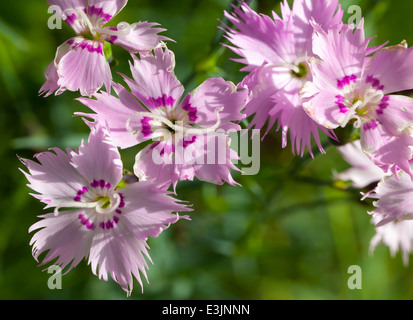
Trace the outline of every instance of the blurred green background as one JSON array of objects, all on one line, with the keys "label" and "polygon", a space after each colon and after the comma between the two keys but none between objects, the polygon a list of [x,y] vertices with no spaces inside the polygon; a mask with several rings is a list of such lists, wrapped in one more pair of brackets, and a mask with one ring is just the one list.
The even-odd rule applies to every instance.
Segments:
[{"label": "blurred green background", "polygon": [[[233,175],[243,187],[217,186],[196,181],[178,184],[178,197],[193,204],[192,221],[181,221],[166,231],[158,238],[149,240],[150,254],[154,263],[148,272],[150,284],[146,284],[142,295],[137,281],[131,299],[409,299],[413,297],[413,266],[404,267],[399,254],[392,258],[387,247],[378,248],[371,256],[368,250],[370,240],[374,233],[367,211],[373,208],[371,203],[360,203],[359,190],[337,189],[331,181],[332,170],[342,171],[348,167],[334,146],[325,141],[327,155],[316,154],[314,160],[307,156],[302,159],[291,155],[290,148],[281,150],[280,134],[273,131],[261,144],[261,172],[254,176]],[[43,212],[43,206],[30,195],[16,154],[28,158],[51,147],[78,147],[82,138],[87,138],[88,130],[80,118],[71,116],[77,111],[88,111],[85,107],[75,100],[77,93],[67,92],[60,96],[38,97],[38,91],[44,81],[44,71],[53,58],[57,47],[75,33],[65,24],[62,30],[48,30],[47,23],[49,16],[46,0],[18,0],[0,2],[0,99],[2,114],[0,121],[2,136],[0,143],[1,170],[0,227],[0,299],[126,299],[126,295],[116,283],[103,281],[94,276],[85,261],[62,278],[62,290],[51,290],[46,286],[50,274],[43,272],[31,255],[29,228]],[[219,20],[231,2],[220,0],[129,0],[128,6],[110,24],[144,20],[158,22],[168,30],[164,34],[177,41],[169,46],[176,54],[176,73],[189,92],[209,76],[220,76],[237,83],[244,75],[238,72],[241,66],[228,59],[235,56],[220,45]],[[345,11],[351,4],[362,7],[368,37],[378,35],[372,42],[378,44],[388,41],[396,45],[404,39],[413,44],[413,25],[410,17],[413,10],[413,1],[350,0],[341,2]],[[362,290],[349,290],[347,268],[358,264],[362,269]],[[251,7],[263,13],[280,12],[277,0],[254,0]],[[112,49],[120,63],[113,71],[128,74],[128,54],[118,47]],[[137,149],[122,151],[125,167],[131,169]]]}]

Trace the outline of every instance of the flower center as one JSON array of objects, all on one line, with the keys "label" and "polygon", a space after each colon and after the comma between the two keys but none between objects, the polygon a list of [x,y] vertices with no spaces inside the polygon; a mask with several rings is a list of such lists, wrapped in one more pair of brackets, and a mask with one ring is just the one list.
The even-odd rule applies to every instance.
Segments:
[{"label": "flower center", "polygon": [[90,230],[94,230],[97,225],[102,229],[110,229],[116,226],[122,213],[121,209],[125,207],[124,194],[116,192],[110,183],[108,183],[104,180],[95,180],[88,185],[79,190],[73,200],[62,202],[55,210],[55,215],[59,215],[59,208],[73,208],[79,210],[78,218],[81,224]]},{"label": "flower center", "polygon": [[[171,134],[175,134],[176,131],[172,128],[164,124],[164,128],[170,132]],[[179,122],[178,120],[177,120],[172,119],[170,120],[173,125],[175,126],[180,123]],[[182,123],[181,121],[182,125],[184,125],[183,122]]]},{"label": "flower center", "polygon": [[184,137],[190,135],[205,134],[215,132],[221,124],[220,112],[223,110],[223,107],[219,107],[215,109],[216,123],[210,127],[206,128],[198,128],[188,123],[188,115],[182,120],[176,120],[176,118],[170,118],[171,114],[158,114],[154,112],[138,112],[129,117],[126,124],[126,129],[133,134],[138,134],[138,130],[134,130],[131,125],[132,120],[137,117],[144,118],[141,120],[142,128],[142,133],[146,136],[153,135],[157,130],[159,134],[155,137],[161,136],[165,139],[169,138],[168,135],[178,133],[176,132],[182,133]]},{"label": "flower center", "polygon": [[63,15],[63,18],[74,30],[77,34],[89,40],[105,40],[110,42],[119,36],[129,34],[130,30],[130,26],[128,23],[124,22],[119,23],[117,27],[112,27],[103,29],[104,25],[113,17],[104,13],[102,8],[91,6],[86,9],[66,9]]},{"label": "flower center", "polygon": [[110,197],[106,196],[101,196],[97,198],[97,199],[101,205],[102,210],[103,209],[107,209],[110,206],[111,202],[111,201]]},{"label": "flower center", "polygon": [[291,72],[294,77],[301,79],[306,77],[308,73],[308,67],[306,63],[302,62],[295,67],[297,68],[292,69]]},{"label": "flower center", "polygon": [[357,79],[355,75],[345,77],[341,80],[338,80],[338,88],[341,89],[341,95],[337,95],[336,103],[340,109],[340,112],[347,115],[342,122],[343,126],[347,124],[349,120],[353,119],[357,120],[354,125],[358,127],[367,122],[376,121],[378,114],[383,113],[383,111],[388,105],[388,97],[384,96],[383,87],[379,83],[370,81],[371,76],[363,83]]},{"label": "flower center", "polygon": [[115,193],[110,197],[106,195],[102,196],[97,196],[96,201],[96,206],[95,208],[96,212],[103,214],[109,214],[116,210],[118,207],[121,201],[121,199],[119,195]]}]

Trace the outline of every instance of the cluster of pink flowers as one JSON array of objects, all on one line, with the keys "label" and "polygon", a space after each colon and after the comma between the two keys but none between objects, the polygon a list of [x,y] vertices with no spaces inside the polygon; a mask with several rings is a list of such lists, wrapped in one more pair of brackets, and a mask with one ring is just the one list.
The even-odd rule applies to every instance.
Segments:
[{"label": "cluster of pink flowers", "polygon": [[[379,198],[372,216],[378,232],[372,243],[372,248],[381,242],[388,244],[394,253],[400,243],[406,258],[413,244],[412,225],[404,221],[412,218],[413,173],[410,164],[413,157],[413,99],[393,93],[413,88],[413,50],[404,43],[390,47],[369,47],[369,40],[364,36],[363,22],[356,28],[342,22],[343,12],[337,0],[295,0],[291,9],[286,0],[281,6],[283,16],[258,14],[243,2],[224,15],[232,26],[223,26],[228,44],[223,44],[241,57],[235,60],[244,64],[245,78],[237,85],[222,78],[210,78],[184,96],[184,87],[174,74],[175,56],[165,43],[171,39],[158,34],[165,31],[155,23],[140,22],[130,25],[124,21],[115,27],[104,26],[126,5],[127,0],[48,0],[49,4],[61,7],[61,16],[77,35],[61,45],[45,73],[46,81],[40,90],[46,97],[54,93],[58,95],[67,90],[81,93],[79,100],[94,113],[78,113],[91,130],[88,142],[82,142],[78,149],[55,149],[36,155],[37,161],[21,159],[29,172],[23,171],[38,199],[55,211],[44,215],[29,231],[37,230],[32,239],[33,255],[37,261],[41,253],[48,251],[41,264],[53,261],[68,272],[86,257],[94,274],[107,281],[109,275],[130,295],[135,277],[142,287],[141,274],[147,279],[148,237],[155,237],[180,219],[190,219],[178,213],[190,211],[189,206],[172,197],[179,181],[197,179],[211,183],[237,185],[230,173],[239,154],[230,148],[229,132],[241,131],[241,120],[251,117],[250,128],[262,129],[267,122],[267,132],[277,123],[277,130],[282,129],[282,146],[286,147],[289,139],[293,154],[303,155],[306,149],[313,157],[312,144],[314,140],[320,152],[325,153],[319,133],[337,141],[334,129],[351,125],[359,129],[361,140],[342,149],[344,157],[355,166],[350,171],[337,175],[337,179],[354,180],[354,186],[361,187],[381,180],[377,187],[365,196]],[[122,76],[129,89],[113,81],[107,52],[112,43],[131,53],[130,69],[132,77]],[[139,181],[124,186],[120,150],[143,144],[147,145],[137,153],[133,171]]]},{"label": "cluster of pink flowers", "polygon": [[[38,161],[20,159],[29,171],[22,170],[30,183],[29,187],[35,191],[33,195],[46,205],[45,209],[54,208],[53,212],[40,216],[41,220],[30,228],[30,232],[37,230],[30,243],[33,247],[33,256],[37,261],[42,253],[47,252],[40,265],[52,262],[68,272],[86,257],[94,274],[105,280],[110,276],[130,295],[135,277],[143,289],[142,276],[147,279],[147,260],[151,261],[147,243],[148,237],[158,237],[163,230],[182,219],[190,220],[186,214],[180,217],[179,213],[191,211],[190,205],[173,198],[178,181],[198,179],[216,184],[238,185],[231,176],[231,170],[237,170],[232,161],[238,159],[238,154],[230,148],[229,132],[241,131],[239,123],[246,117],[242,112],[248,96],[247,89],[238,89],[234,83],[220,78],[210,78],[184,97],[185,89],[174,74],[175,56],[167,47],[168,38],[158,34],[166,30],[158,27],[156,23],[140,22],[130,25],[123,22],[114,27],[105,26],[126,4],[128,0],[48,0],[49,5],[59,6],[60,17],[75,31],[77,35],[60,46],[54,59],[45,72],[46,81],[39,92],[45,96],[62,94],[66,90],[77,92],[83,97],[76,99],[96,113],[78,113],[90,129],[89,141],[75,150],[68,148],[65,152],[57,148],[34,156]],[[112,43],[130,51],[132,62],[130,66],[132,77],[123,76],[130,91],[118,83],[113,82],[108,53]],[[129,148],[150,141],[136,156],[136,161],[133,169],[137,182],[129,183],[124,178],[120,149]],[[104,84],[106,91],[100,90]]]},{"label": "cluster of pink flowers", "polygon": [[260,129],[267,123],[267,132],[277,121],[277,130],[282,129],[283,147],[287,145],[289,133],[292,151],[302,155],[306,147],[311,154],[311,137],[313,137],[320,151],[324,153],[319,136],[319,131],[336,140],[333,130],[339,127],[354,126],[359,132],[360,140],[342,148],[343,157],[354,167],[348,171],[336,176],[337,179],[352,180],[355,187],[364,187],[379,180],[378,187],[364,196],[378,199],[374,204],[377,208],[371,212],[377,233],[371,244],[372,249],[381,243],[388,245],[393,253],[401,246],[405,262],[413,246],[413,226],[410,221],[413,217],[412,203],[413,177],[412,167],[413,149],[413,99],[400,93],[413,89],[413,48],[409,48],[404,40],[400,45],[369,47],[370,40],[365,37],[363,19],[358,26],[342,23],[343,12],[337,0],[320,1],[314,0],[295,0],[292,9],[285,0],[281,5],[282,17],[273,12],[273,18],[255,12],[245,4],[225,15],[235,27],[226,27],[227,38],[231,44],[226,46],[242,58],[235,60],[245,65],[242,70],[248,73],[239,86],[249,88],[250,96],[244,112],[253,118],[250,125]]}]

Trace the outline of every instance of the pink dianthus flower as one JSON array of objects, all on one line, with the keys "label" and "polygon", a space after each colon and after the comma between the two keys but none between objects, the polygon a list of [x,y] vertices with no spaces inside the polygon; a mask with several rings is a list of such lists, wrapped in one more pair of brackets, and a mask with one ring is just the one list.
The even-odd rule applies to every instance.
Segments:
[{"label": "pink dianthus flower", "polygon": [[391,171],[395,176],[401,168],[413,178],[409,162],[412,158],[413,138],[412,134],[413,122],[413,99],[406,96],[391,94],[413,88],[413,48],[407,48],[406,43],[386,48],[380,48],[371,56],[372,50],[368,48],[369,39],[365,39],[362,24],[355,31],[347,25],[326,31],[320,27],[316,27],[313,43],[314,53],[318,56],[310,60],[310,65],[313,75],[313,81],[306,84],[300,95],[305,110],[317,123],[331,129],[352,125],[360,129],[361,147],[375,164],[385,172]]},{"label": "pink dianthus flower", "polygon": [[162,41],[170,39],[157,34],[165,30],[161,28],[153,28],[159,24],[146,22],[138,22],[131,25],[125,22],[121,22],[115,27],[104,27],[126,4],[128,0],[48,0],[48,4],[58,6],[61,18],[75,31],[76,37],[70,39],[61,45],[57,50],[54,61],[49,65],[45,73],[46,81],[40,90],[41,94],[45,93],[46,97],[53,93],[60,94],[67,90],[72,91],[79,91],[82,96],[91,96],[101,88],[103,84],[109,92],[112,78],[110,66],[105,53],[105,46],[112,44],[119,45],[131,53],[145,53],[161,45]]},{"label": "pink dianthus flower", "polygon": [[39,216],[42,219],[30,227],[29,232],[37,231],[33,236],[30,243],[34,257],[37,261],[41,254],[48,251],[40,265],[52,262],[68,272],[84,258],[87,258],[94,274],[107,281],[109,275],[130,295],[133,288],[133,275],[142,287],[141,273],[147,280],[146,270],[148,266],[145,258],[150,260],[147,242],[148,237],[156,237],[170,225],[187,216],[180,217],[172,212],[190,211],[185,205],[179,203],[156,185],[149,182],[137,182],[122,188],[117,188],[123,176],[122,164],[118,150],[105,129],[100,127],[92,127],[88,144],[82,143],[78,150],[67,149],[66,153],[58,148],[36,155],[38,162],[26,159],[20,159],[28,169],[28,174],[22,170],[30,183],[29,187],[35,191],[34,196],[46,204],[45,209],[54,208],[54,212]]},{"label": "pink dianthus flower", "polygon": [[112,84],[118,98],[103,92],[93,95],[97,99],[79,98],[81,102],[93,110],[95,114],[76,113],[91,118],[98,122],[107,124],[116,143],[121,148],[128,148],[147,141],[152,142],[137,154],[134,172],[142,180],[157,181],[165,187],[176,186],[177,181],[198,179],[218,184],[226,182],[232,185],[236,184],[231,175],[231,169],[238,170],[231,161],[238,159],[237,153],[230,148],[230,138],[228,133],[237,132],[242,128],[236,123],[246,118],[241,112],[247,98],[247,92],[243,89],[238,90],[234,84],[221,78],[209,78],[197,88],[183,97],[184,87],[174,74],[175,60],[173,52],[165,48],[158,48],[151,54],[134,58],[134,63],[131,67],[133,79],[123,76],[131,91],[118,84]]},{"label": "pink dianthus flower", "polygon": [[306,60],[313,56],[312,43],[313,25],[309,22],[312,18],[323,27],[327,29],[341,23],[343,13],[337,0],[295,0],[291,10],[286,0],[281,6],[282,18],[273,12],[273,18],[266,15],[257,13],[243,3],[240,9],[235,7],[235,13],[231,14],[226,12],[226,16],[235,28],[226,27],[226,37],[231,43],[228,47],[242,58],[234,60],[245,65],[241,70],[249,73],[239,85],[248,87],[252,94],[250,100],[246,106],[245,112],[248,117],[254,115],[249,127],[263,129],[268,119],[267,133],[272,127],[278,121],[277,130],[282,129],[282,147],[287,147],[289,134],[292,152],[303,155],[306,148],[312,154],[311,141],[313,137],[320,151],[324,152],[320,139],[319,130],[331,138],[336,138],[333,132],[318,124],[306,114],[299,99],[298,94],[306,82],[312,80],[312,76]]}]

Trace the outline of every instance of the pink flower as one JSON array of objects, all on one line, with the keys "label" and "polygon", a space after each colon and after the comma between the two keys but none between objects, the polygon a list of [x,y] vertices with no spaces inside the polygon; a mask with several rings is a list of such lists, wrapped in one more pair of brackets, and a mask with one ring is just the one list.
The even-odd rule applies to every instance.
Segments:
[{"label": "pink flower", "polygon": [[[372,239],[370,243],[370,252],[373,253],[376,248],[381,245],[385,245],[389,247],[391,255],[394,256],[400,250],[402,254],[402,258],[405,266],[409,265],[409,255],[413,248],[413,220],[396,220],[375,228],[376,232]],[[380,214],[373,217],[373,222],[378,223],[381,219]]]},{"label": "pink flower", "polygon": [[365,196],[377,200],[373,203],[376,208],[370,213],[372,216],[372,221],[375,225],[375,229],[376,233],[372,239],[370,245],[370,251],[372,252],[380,245],[385,245],[389,247],[390,251],[393,256],[397,253],[400,248],[404,264],[408,266],[409,260],[409,254],[413,248],[413,183],[410,177],[404,172],[400,172],[398,181],[394,175],[386,176],[381,180],[376,188]]},{"label": "pink flower", "polygon": [[313,44],[314,52],[318,57],[311,60],[310,64],[313,75],[313,81],[307,83],[301,93],[301,99],[307,113],[321,125],[331,129],[347,126],[352,121],[355,127],[360,128],[361,142],[362,149],[367,153],[374,163],[386,172],[391,171],[395,176],[400,168],[413,177],[409,162],[412,158],[413,139],[411,130],[413,123],[413,99],[404,96],[388,94],[413,88],[413,48],[408,49],[406,43],[388,48],[381,48],[371,57],[372,50],[368,48],[369,40],[365,39],[362,26],[355,31],[347,26],[326,31],[316,26]]},{"label": "pink flower", "polygon": [[131,53],[147,52],[159,46],[163,40],[170,40],[157,34],[165,30],[160,28],[154,28],[157,23],[140,22],[130,25],[125,22],[121,22],[115,27],[104,27],[126,4],[128,0],[48,0],[49,5],[54,5],[59,7],[61,11],[61,18],[69,24],[75,32],[77,36],[67,41],[58,48],[54,61],[48,67],[45,73],[46,81],[40,90],[41,94],[45,93],[46,97],[53,93],[60,94],[67,90],[72,91],[79,91],[84,96],[91,96],[101,88],[103,84],[109,92],[112,76],[110,67],[104,49],[111,44],[119,45]]},{"label": "pink flower", "polygon": [[371,161],[365,153],[361,150],[360,139],[337,148],[347,163],[351,164],[351,168],[343,172],[334,174],[335,180],[351,181],[353,187],[358,188],[363,188],[368,186],[373,183],[380,181],[384,176],[384,172]]},{"label": "pink flower", "polygon": [[393,175],[386,176],[380,181],[375,189],[365,196],[369,198],[378,199],[374,203],[375,208],[371,213],[375,220],[376,226],[378,227],[394,221],[409,220],[413,220],[413,182],[408,174],[403,171],[398,174],[398,179]]},{"label": "pink flower", "polygon": [[320,141],[319,129],[331,138],[335,138],[334,133],[319,125],[306,114],[298,97],[300,91],[306,82],[313,79],[307,64],[307,59],[313,56],[312,43],[313,26],[310,22],[311,18],[318,22],[322,27],[327,29],[341,23],[343,13],[337,0],[328,1],[322,0],[296,0],[291,11],[286,0],[282,5],[282,19],[273,12],[273,18],[255,12],[243,2],[241,9],[235,8],[235,14],[226,13],[226,16],[236,29],[227,27],[227,39],[232,43],[228,47],[242,58],[234,60],[246,65],[242,70],[249,73],[239,86],[248,86],[253,95],[246,107],[245,112],[248,117],[254,115],[249,127],[263,128],[268,119],[267,133],[278,120],[277,130],[282,129],[282,146],[286,148],[289,134],[292,152],[303,155],[306,148],[312,156],[311,139],[313,137],[320,151],[324,152]]},{"label": "pink flower", "polygon": [[88,144],[82,143],[77,152],[68,148],[66,153],[58,148],[36,155],[38,162],[22,159],[23,164],[28,167],[29,173],[23,171],[29,182],[29,186],[36,192],[34,196],[46,204],[45,209],[54,208],[54,212],[40,216],[41,220],[30,227],[29,232],[38,230],[31,240],[33,256],[37,260],[42,253],[48,251],[40,265],[56,260],[53,263],[67,269],[67,273],[84,258],[88,257],[88,261],[94,274],[107,281],[109,275],[130,295],[133,288],[133,275],[142,286],[141,274],[147,279],[146,270],[148,266],[145,258],[149,259],[147,237],[156,237],[171,224],[182,218],[189,219],[171,212],[190,211],[187,207],[178,203],[165,192],[160,190],[157,185],[147,182],[138,182],[120,189],[117,187],[122,178],[122,164],[118,150],[108,135],[106,129],[92,127]]},{"label": "pink flower", "polygon": [[246,90],[238,90],[233,83],[225,81],[221,78],[210,78],[182,99],[184,88],[174,74],[175,59],[173,53],[168,49],[157,48],[154,53],[136,58],[131,68],[133,79],[123,77],[131,89],[131,93],[119,84],[112,84],[119,98],[110,95],[104,92],[95,94],[96,99],[78,99],[97,114],[76,113],[91,118],[100,123],[107,123],[117,145],[122,148],[128,148],[146,141],[153,141],[137,154],[134,169],[136,175],[142,180],[153,180],[168,186],[182,180],[192,180],[195,176],[199,179],[218,184],[225,182],[234,185],[230,170],[237,170],[232,161],[238,157],[235,151],[230,149],[228,132],[240,131],[240,126],[234,122],[241,121],[245,116],[240,112],[244,106],[247,95]]},{"label": "pink flower", "polygon": [[364,195],[363,199],[368,198],[378,199],[374,204],[377,208],[372,213],[372,221],[375,226],[375,234],[371,240],[370,245],[370,252],[373,253],[377,247],[384,245],[388,246],[393,257],[400,249],[402,253],[403,263],[407,266],[409,262],[409,255],[413,248],[413,223],[410,205],[412,204],[410,200],[413,195],[413,183],[405,173],[401,173],[401,181],[397,181],[394,176],[385,173],[373,163],[365,153],[361,149],[360,140],[338,147],[345,160],[353,167],[343,172],[335,175],[335,179],[352,181],[355,188],[363,188],[368,186],[373,183],[378,183],[378,187]]}]

